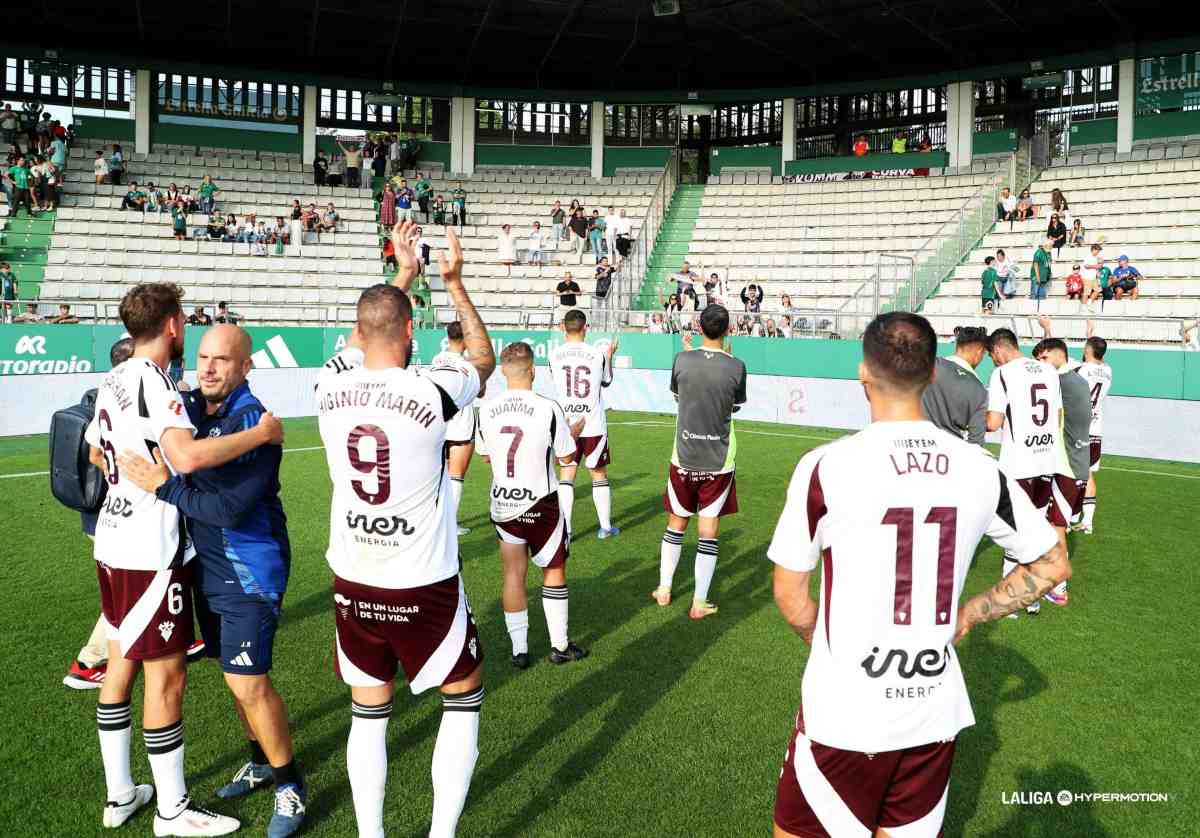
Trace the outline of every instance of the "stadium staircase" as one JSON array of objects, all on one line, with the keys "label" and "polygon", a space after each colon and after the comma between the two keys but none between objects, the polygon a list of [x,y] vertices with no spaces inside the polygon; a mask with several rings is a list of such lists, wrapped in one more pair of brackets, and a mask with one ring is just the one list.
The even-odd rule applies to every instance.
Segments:
[{"label": "stadium staircase", "polygon": [[662,304],[660,297],[669,293],[669,277],[678,271],[683,261],[687,260],[696,225],[704,199],[705,189],[704,185],[678,185],[676,189],[652,250],[643,284],[638,294],[636,308],[643,310],[658,310]]},{"label": "stadium staircase", "polygon": [[19,283],[19,299],[27,301],[37,301],[45,273],[55,226],[56,212],[44,212],[33,218],[23,216],[16,219],[9,217],[0,220],[0,262],[9,262]]}]

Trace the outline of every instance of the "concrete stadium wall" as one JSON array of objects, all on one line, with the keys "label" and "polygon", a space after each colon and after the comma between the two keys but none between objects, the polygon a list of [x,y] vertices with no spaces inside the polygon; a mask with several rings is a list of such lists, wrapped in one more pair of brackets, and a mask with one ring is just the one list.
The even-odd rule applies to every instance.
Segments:
[{"label": "concrete stadium wall", "polygon": [[710,152],[710,175],[719,175],[723,169],[769,168],[774,176],[782,175],[782,147],[778,145],[765,146],[733,147],[713,147]]}]

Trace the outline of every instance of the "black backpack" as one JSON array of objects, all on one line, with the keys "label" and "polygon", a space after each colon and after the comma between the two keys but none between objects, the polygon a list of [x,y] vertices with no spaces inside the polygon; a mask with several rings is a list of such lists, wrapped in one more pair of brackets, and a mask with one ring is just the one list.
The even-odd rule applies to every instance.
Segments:
[{"label": "black backpack", "polygon": [[52,417],[49,436],[50,480],[52,494],[62,504],[77,511],[86,512],[98,510],[106,494],[106,481],[102,471],[90,463],[89,446],[85,439],[85,432],[93,417],[97,392],[93,389],[86,392],[79,404],[56,411]]}]

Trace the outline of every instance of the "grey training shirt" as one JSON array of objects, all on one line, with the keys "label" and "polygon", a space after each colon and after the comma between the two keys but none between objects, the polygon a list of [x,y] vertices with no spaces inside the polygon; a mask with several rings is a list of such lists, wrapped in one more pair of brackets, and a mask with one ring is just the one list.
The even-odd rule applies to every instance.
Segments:
[{"label": "grey training shirt", "polygon": [[967,364],[939,356],[936,360],[934,381],[925,391],[922,398],[922,406],[927,417],[934,425],[974,444],[984,445],[986,432],[987,390]]},{"label": "grey training shirt", "polygon": [[731,417],[736,407],[746,402],[747,373],[743,362],[719,350],[700,348],[678,353],[673,362],[670,386],[678,401],[677,426],[672,463],[681,470],[720,473],[733,471],[736,453],[736,439],[732,428]]}]

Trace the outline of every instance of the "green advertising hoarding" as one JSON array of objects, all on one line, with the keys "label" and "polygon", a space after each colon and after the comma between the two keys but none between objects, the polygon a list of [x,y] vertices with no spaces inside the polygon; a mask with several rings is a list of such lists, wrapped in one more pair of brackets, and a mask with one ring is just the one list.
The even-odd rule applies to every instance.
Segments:
[{"label": "green advertising hoarding", "polygon": [[1139,60],[1138,67],[1136,111],[1140,113],[1154,112],[1200,106],[1200,68],[1196,53],[1186,53],[1179,55]]}]

